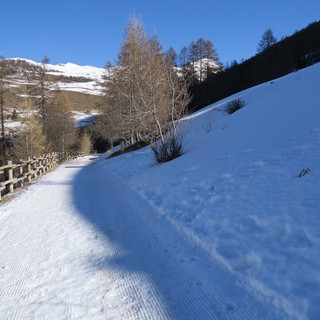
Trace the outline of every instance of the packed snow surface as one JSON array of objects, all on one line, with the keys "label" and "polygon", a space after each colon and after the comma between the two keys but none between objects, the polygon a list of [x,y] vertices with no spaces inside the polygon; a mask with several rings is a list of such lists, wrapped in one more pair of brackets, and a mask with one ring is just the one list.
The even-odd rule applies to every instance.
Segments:
[{"label": "packed snow surface", "polygon": [[[9,319],[33,318],[136,319],[287,319],[317,320],[320,312],[320,63],[311,67],[250,89],[223,100],[188,117],[184,122],[185,139],[184,154],[173,161],[160,165],[156,165],[149,147],[107,161],[105,155],[98,159],[84,158],[64,164],[0,206],[0,318]],[[237,98],[244,99],[246,106],[229,117],[222,112],[226,103]]]},{"label": "packed snow surface", "polygon": [[169,319],[275,319],[280,315],[237,285],[237,278],[186,241],[152,205],[111,172],[105,164],[105,160],[98,162],[90,158],[82,158],[62,165],[54,172],[47,175],[1,207],[0,227],[0,319]]}]

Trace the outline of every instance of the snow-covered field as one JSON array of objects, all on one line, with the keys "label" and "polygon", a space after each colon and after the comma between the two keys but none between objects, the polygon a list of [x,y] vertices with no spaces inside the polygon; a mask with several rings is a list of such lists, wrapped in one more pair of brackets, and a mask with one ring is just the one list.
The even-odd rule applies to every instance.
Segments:
[{"label": "snow-covered field", "polygon": [[[166,164],[156,165],[149,147],[121,157],[105,160],[105,155],[97,159],[83,158],[63,165],[0,206],[0,318],[9,319],[35,318],[136,319],[319,319],[320,309],[320,63],[308,68],[239,93],[202,110],[186,119],[184,128],[186,135],[184,155]],[[246,107],[228,117],[220,112],[228,101],[239,97],[246,101]],[[303,169],[309,169],[306,175],[298,177]]]}]

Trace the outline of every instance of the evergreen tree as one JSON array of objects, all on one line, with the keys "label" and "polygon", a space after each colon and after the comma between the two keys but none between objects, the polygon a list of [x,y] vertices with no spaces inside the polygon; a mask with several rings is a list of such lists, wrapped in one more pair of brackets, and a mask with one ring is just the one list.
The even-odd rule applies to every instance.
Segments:
[{"label": "evergreen tree", "polygon": [[274,37],[273,32],[270,28],[266,30],[262,36],[262,38],[258,44],[258,48],[257,49],[258,53],[260,53],[269,48],[276,43],[277,43],[277,39]]}]

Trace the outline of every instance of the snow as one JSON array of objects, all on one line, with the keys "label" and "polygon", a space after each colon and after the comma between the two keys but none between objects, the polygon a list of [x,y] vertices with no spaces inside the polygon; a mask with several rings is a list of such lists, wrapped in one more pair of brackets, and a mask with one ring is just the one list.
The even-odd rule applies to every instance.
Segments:
[{"label": "snow", "polygon": [[76,64],[72,63],[65,63],[67,64],[62,64],[54,65],[48,64],[47,66],[48,70],[52,71],[55,74],[59,74],[70,77],[81,77],[93,79],[93,80],[100,79],[104,72],[104,70],[105,69],[92,66],[80,66]]},{"label": "snow", "polygon": [[[149,147],[108,160],[104,154],[99,159],[83,158],[64,164],[0,206],[0,318],[24,318],[147,319],[291,319],[314,320],[320,317],[320,187],[320,63],[311,67],[244,91],[216,103],[185,119],[184,128],[186,135],[184,154],[173,161],[157,166]],[[227,103],[237,97],[247,102],[244,108],[229,116],[221,112]],[[310,172],[299,178],[302,169],[308,168]]]},{"label": "snow", "polygon": [[[68,62],[69,63],[54,65],[50,64],[46,64],[46,66],[47,70],[53,74],[66,76],[67,77],[81,77],[88,78],[94,80],[99,79],[103,74],[105,69],[92,66],[80,66],[76,64]],[[22,60],[32,65],[39,66],[43,64],[28,59],[16,58],[10,58],[7,60]]]},{"label": "snow", "polygon": [[[79,82],[80,81],[68,82],[59,81],[54,84],[53,89],[57,87],[62,90],[77,92],[88,94],[97,95],[102,95],[102,88],[100,84],[105,71],[104,69],[92,66],[80,66],[76,64],[72,63],[67,63],[63,64],[54,65],[50,64],[46,64],[47,73],[58,76],[73,77],[82,78],[87,79],[87,81]],[[30,83],[24,79],[15,79],[10,81],[10,87],[17,87]],[[18,58],[11,58],[8,60],[22,60],[32,65],[41,66],[42,64],[31,60]]]},{"label": "snow", "polygon": [[60,90],[70,91],[94,95],[102,95],[102,86],[101,86],[94,81],[82,82],[73,82],[65,83],[60,81],[56,83],[56,84]]},{"label": "snow", "polygon": [[83,127],[89,124],[90,123],[95,123],[95,119],[98,114],[99,116],[99,111],[95,110],[91,110],[89,114],[85,112],[85,113],[83,112],[73,111],[73,117],[75,120],[76,126],[79,127]]},{"label": "snow", "polygon": [[[235,275],[242,287],[252,292],[278,309],[285,311],[291,319],[317,319],[320,313],[320,222],[319,218],[320,202],[319,183],[320,173],[320,64],[311,67],[242,92],[217,103],[189,117],[185,126],[186,136],[185,155],[171,162],[155,167],[152,154],[149,148],[124,156],[120,159],[109,159],[106,164],[110,170],[129,183],[132,189],[136,190],[164,217],[170,221],[178,231]],[[242,98],[247,104],[244,108],[229,117],[220,112],[227,102],[236,98]],[[308,167],[311,172],[299,179],[300,172]]]},{"label": "snow", "polygon": [[54,172],[48,174],[9,201],[1,205],[0,228],[0,319],[7,319],[80,319],[249,319],[274,319],[283,316],[258,301],[235,284],[237,279],[185,241],[172,227],[149,203],[105,167],[105,161],[94,162],[93,158],[87,157],[63,164]]}]

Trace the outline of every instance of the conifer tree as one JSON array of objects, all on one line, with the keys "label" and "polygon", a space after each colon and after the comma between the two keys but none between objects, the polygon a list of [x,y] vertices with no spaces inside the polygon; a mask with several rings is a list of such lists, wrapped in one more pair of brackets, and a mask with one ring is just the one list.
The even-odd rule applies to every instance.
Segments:
[{"label": "conifer tree", "polygon": [[257,49],[258,53],[260,53],[265,50],[269,48],[276,43],[277,43],[277,39],[274,37],[273,32],[270,28],[266,30],[262,36],[262,38],[258,44],[258,48]]}]

